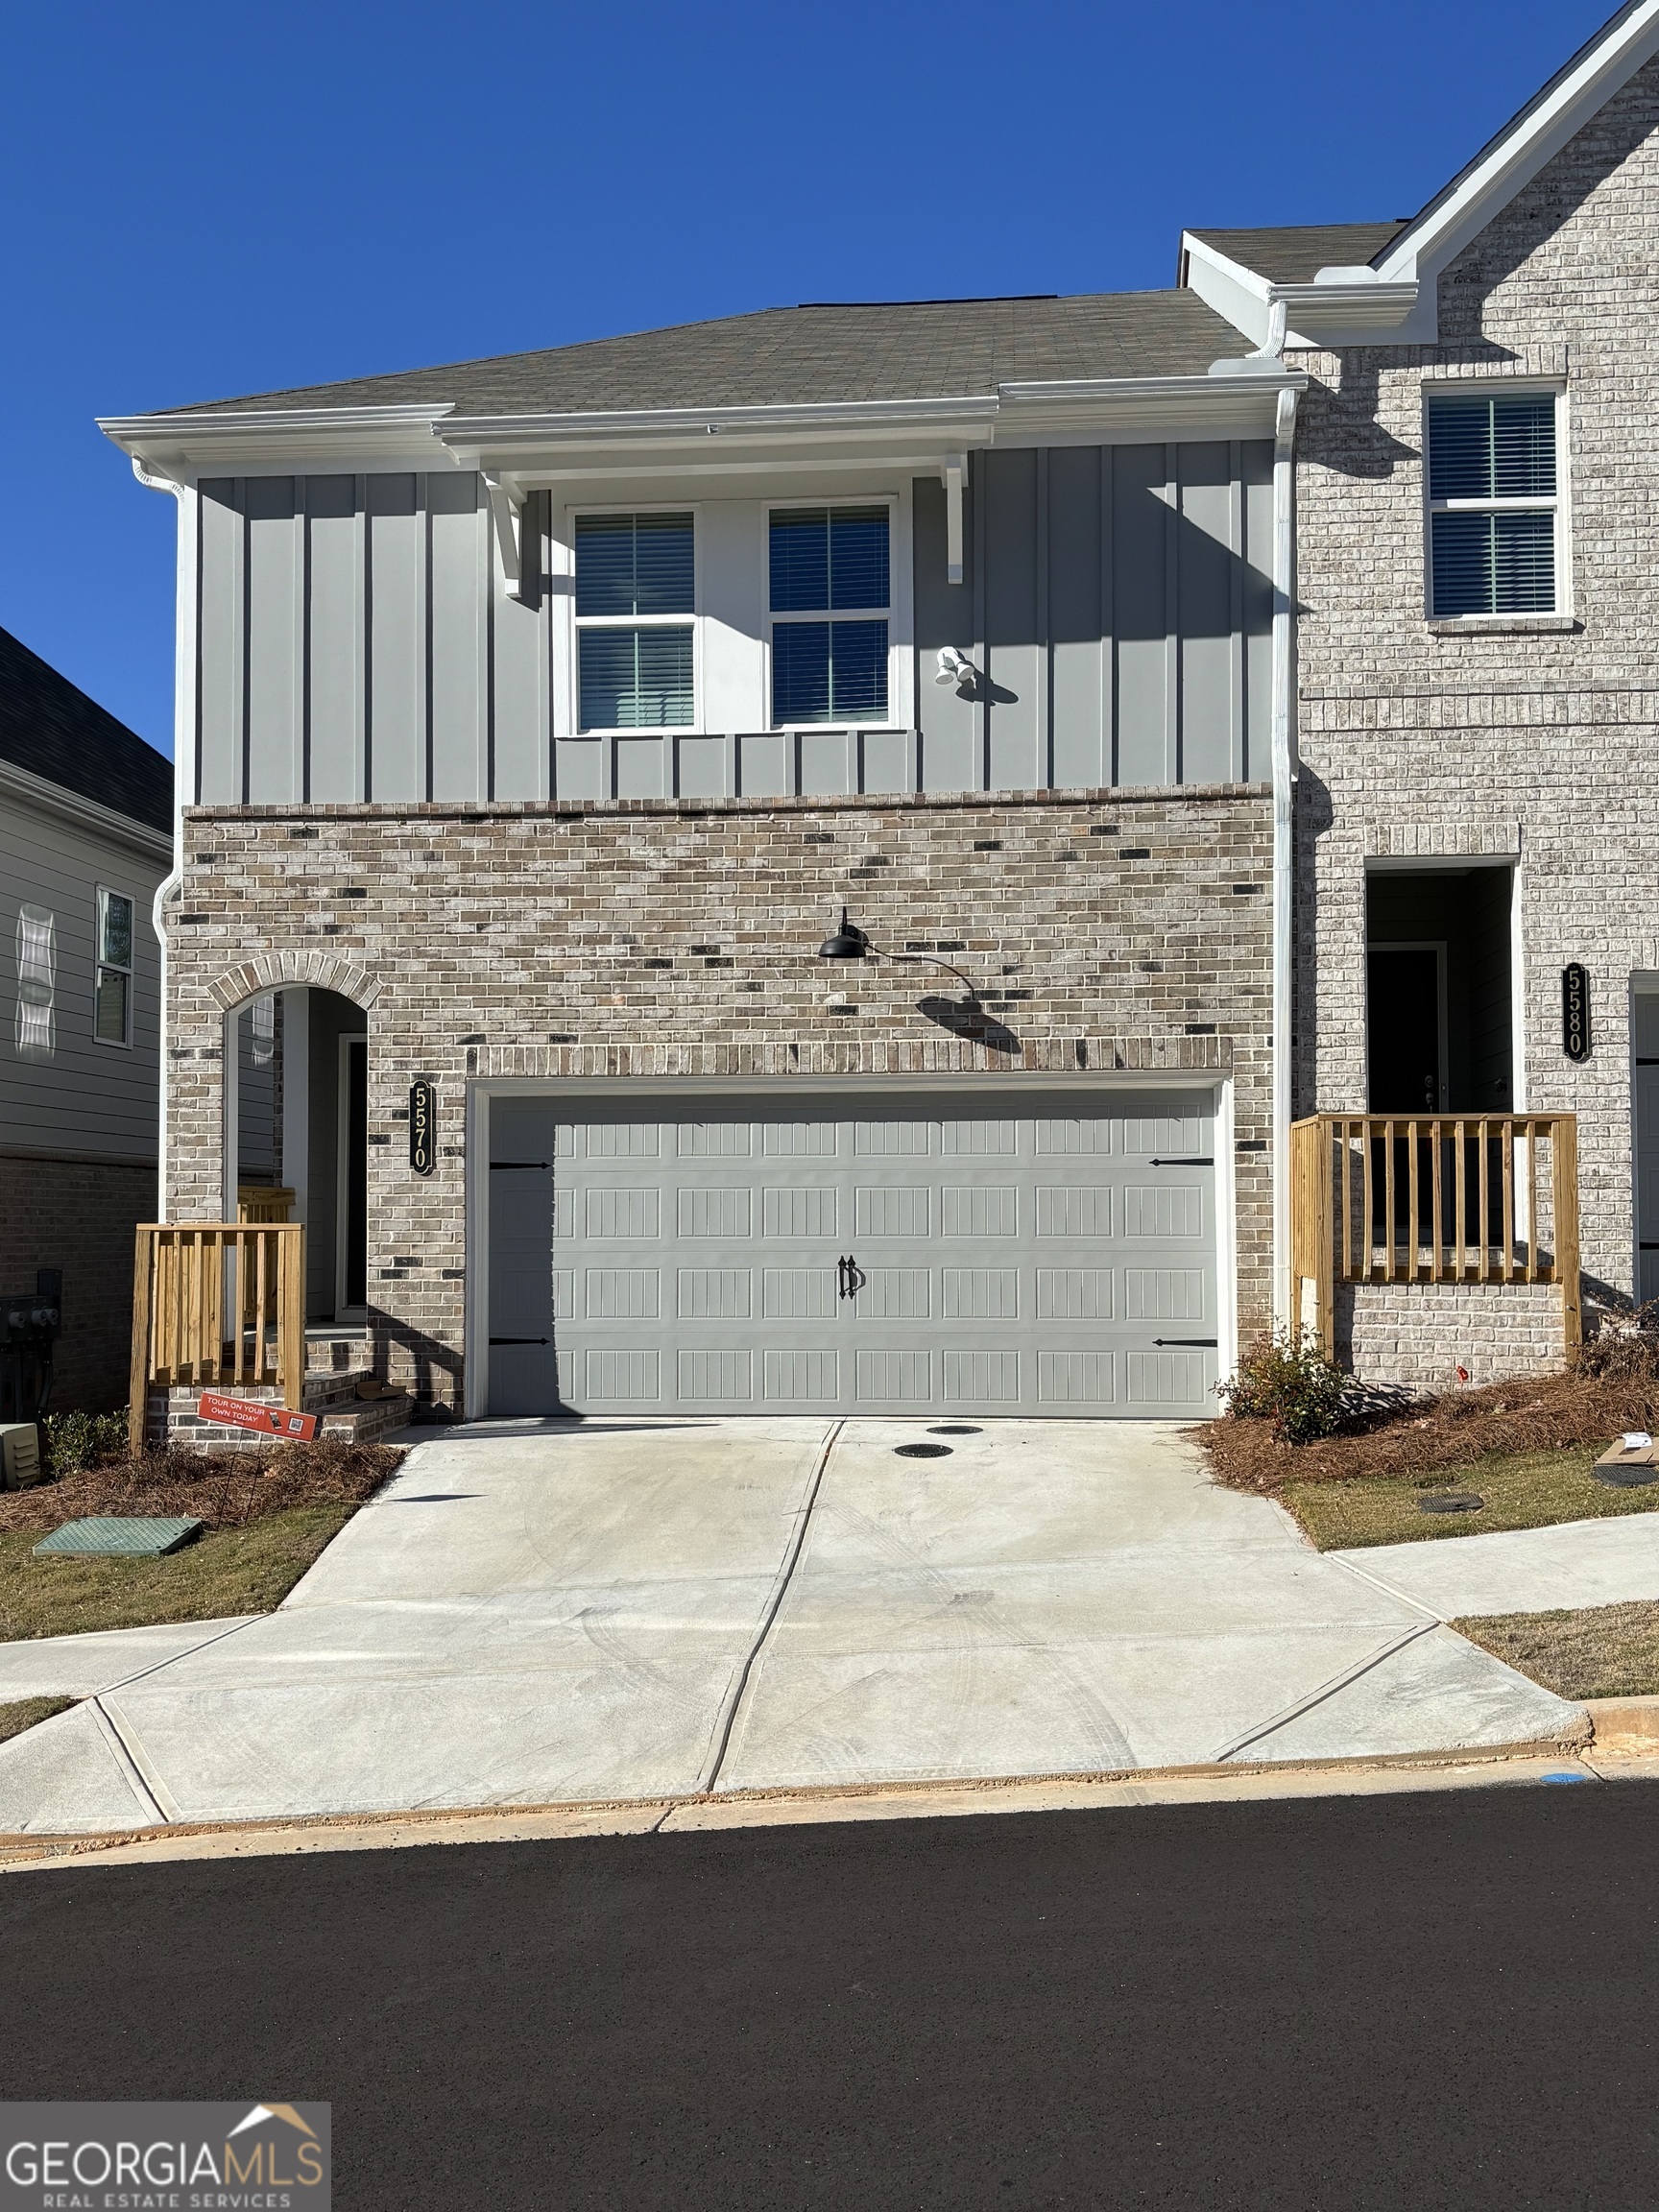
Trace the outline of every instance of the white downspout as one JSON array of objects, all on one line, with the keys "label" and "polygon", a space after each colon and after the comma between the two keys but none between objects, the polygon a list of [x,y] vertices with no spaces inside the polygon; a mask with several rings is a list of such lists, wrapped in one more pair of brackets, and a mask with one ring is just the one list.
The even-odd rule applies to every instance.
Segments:
[{"label": "white downspout", "polygon": [[197,511],[193,487],[149,471],[136,454],[131,460],[135,478],[148,489],[174,494],[178,502],[176,611],[174,798],[174,857],[172,870],[156,890],[151,918],[160,948],[158,1179],[156,1220],[168,1219],[169,1160],[169,1046],[168,951],[163,906],[183,880],[183,810],[186,791],[195,787],[195,698]]},{"label": "white downspout", "polygon": [[1292,1311],[1290,1223],[1290,1130],[1292,1096],[1293,975],[1292,972],[1293,805],[1296,775],[1294,613],[1294,439],[1298,392],[1281,388],[1277,400],[1274,453],[1272,572],[1273,587],[1271,753],[1273,799],[1272,898],[1272,1032],[1273,1320],[1276,1331],[1294,1326],[1299,1316]]}]

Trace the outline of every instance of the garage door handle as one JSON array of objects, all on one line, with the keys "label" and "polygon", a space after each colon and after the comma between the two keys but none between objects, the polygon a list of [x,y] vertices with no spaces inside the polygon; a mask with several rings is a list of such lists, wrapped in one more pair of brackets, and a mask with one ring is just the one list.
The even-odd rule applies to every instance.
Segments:
[{"label": "garage door handle", "polygon": [[850,1255],[837,1259],[838,1298],[851,1300],[863,1286],[866,1280],[864,1273],[858,1267],[854,1257]]},{"label": "garage door handle", "polygon": [[1173,1339],[1154,1338],[1153,1343],[1157,1347],[1218,1348],[1218,1340],[1214,1338],[1198,1339]]},{"label": "garage door handle", "polygon": [[1213,1157],[1171,1158],[1154,1157],[1149,1164],[1156,1166],[1214,1166]]}]

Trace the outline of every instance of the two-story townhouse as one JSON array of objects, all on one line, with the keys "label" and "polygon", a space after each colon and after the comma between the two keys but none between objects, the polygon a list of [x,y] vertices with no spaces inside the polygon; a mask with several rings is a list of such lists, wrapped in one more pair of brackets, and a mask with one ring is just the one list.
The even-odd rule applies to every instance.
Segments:
[{"label": "two-story townhouse", "polygon": [[165,758],[8,632],[0,630],[0,1295],[33,1293],[41,1268],[62,1276],[62,1331],[55,1350],[51,1406],[103,1410],[127,1398],[134,1224],[156,1218],[159,1120],[159,950],[152,915],[155,893],[168,872],[173,846],[173,773]]},{"label": "two-story townhouse", "polygon": [[[1210,301],[1307,374],[1296,429],[1298,700],[1296,1112],[1332,1115],[1576,1117],[1585,1317],[1659,1292],[1659,657],[1652,609],[1659,483],[1651,428],[1659,343],[1659,10],[1648,0],[1623,9],[1410,221],[1279,231],[1189,231],[1181,279]],[[1498,1146],[1372,1140],[1375,1235],[1359,1234],[1358,1190],[1349,1206],[1354,1283],[1336,1285],[1335,1339],[1361,1372],[1410,1382],[1521,1371],[1559,1355],[1558,1293],[1521,1283],[1380,1281],[1382,1170],[1395,1167],[1397,1217],[1415,1156],[1419,1236],[1394,1239],[1426,1260],[1436,1166],[1442,1231],[1455,1237],[1459,1165],[1467,1229],[1485,1150],[1493,1247],[1503,1235]],[[1510,1238],[1527,1237],[1519,1153]]]},{"label": "two-story townhouse", "polygon": [[[1412,222],[1294,232],[1188,232],[1176,289],[1140,295],[808,306],[105,423],[179,510],[180,841],[168,915],[167,1196],[177,1219],[223,1219],[250,1173],[294,1190],[317,1327],[361,1326],[431,1412],[1202,1414],[1242,1337],[1302,1311],[1310,1218],[1325,1240],[1313,1310],[1363,1371],[1404,1377],[1516,1369],[1557,1355],[1578,1317],[1563,1209],[1579,1116],[1592,1294],[1628,1293],[1638,1243],[1626,1026],[1659,963],[1647,921],[1658,852],[1645,819],[1646,369],[1659,0],[1639,0]],[[276,1061],[272,1106],[236,1080],[255,1022]],[[1318,1123],[1371,1109],[1412,1118],[1407,1133]],[[1562,1057],[1564,966],[1577,1022]]]}]

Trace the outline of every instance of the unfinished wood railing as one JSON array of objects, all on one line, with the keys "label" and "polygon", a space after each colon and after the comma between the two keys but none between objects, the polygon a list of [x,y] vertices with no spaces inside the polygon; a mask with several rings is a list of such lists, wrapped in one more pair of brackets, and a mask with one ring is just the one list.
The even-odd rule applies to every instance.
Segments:
[{"label": "unfinished wood railing", "polygon": [[1309,1317],[1327,1352],[1334,1351],[1335,1284],[1430,1284],[1557,1285],[1561,1290],[1563,1347],[1570,1354],[1579,1342],[1579,1244],[1575,1118],[1573,1115],[1390,1116],[1317,1115],[1291,1125],[1292,1310],[1301,1318],[1310,1289],[1314,1310]]},{"label": "unfinished wood railing", "polygon": [[136,1451],[142,1442],[150,1388],[281,1386],[288,1409],[301,1408],[304,1376],[304,1230],[303,1225],[191,1223],[139,1226],[136,1231],[129,1441]]}]

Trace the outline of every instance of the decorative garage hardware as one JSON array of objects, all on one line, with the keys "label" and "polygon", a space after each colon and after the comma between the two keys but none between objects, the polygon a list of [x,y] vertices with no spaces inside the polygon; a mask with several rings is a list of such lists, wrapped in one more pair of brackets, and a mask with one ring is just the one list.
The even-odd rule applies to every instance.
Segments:
[{"label": "decorative garage hardware", "polygon": [[1214,1164],[1212,1156],[1172,1157],[1160,1157],[1154,1156],[1149,1165],[1156,1166],[1209,1166]]},{"label": "decorative garage hardware", "polygon": [[508,1161],[506,1162],[491,1162],[490,1166],[491,1172],[516,1170],[545,1170],[551,1164],[546,1161]]},{"label": "decorative garage hardware", "polygon": [[848,1255],[837,1260],[838,1299],[852,1299],[868,1280],[852,1256]]},{"label": "decorative garage hardware", "polygon": [[1159,1348],[1184,1347],[1189,1348],[1218,1348],[1218,1338],[1154,1338],[1153,1345]]},{"label": "decorative garage hardware", "polygon": [[1562,974],[1563,1049],[1568,1059],[1582,1064],[1591,1054],[1589,982],[1587,972],[1581,963],[1567,964]]},{"label": "decorative garage hardware", "polygon": [[433,1172],[436,1157],[436,1085],[428,1079],[419,1079],[410,1086],[408,1107],[410,1130],[409,1159],[412,1171],[424,1176]]},{"label": "decorative garage hardware", "polygon": [[545,1336],[491,1335],[489,1341],[492,1346],[530,1345],[546,1345],[554,1340]]},{"label": "decorative garage hardware", "polygon": [[895,1447],[897,1455],[923,1458],[930,1458],[950,1455],[952,1448],[946,1445],[918,1442]]}]

